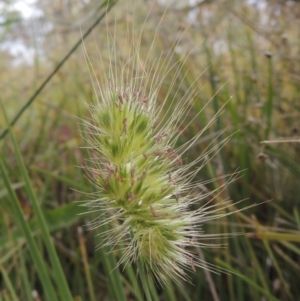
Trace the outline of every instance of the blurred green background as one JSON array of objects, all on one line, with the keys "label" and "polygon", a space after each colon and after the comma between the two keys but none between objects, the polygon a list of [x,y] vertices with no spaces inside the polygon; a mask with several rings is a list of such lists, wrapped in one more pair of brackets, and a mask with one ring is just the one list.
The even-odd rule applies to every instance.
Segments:
[{"label": "blurred green background", "polygon": [[[131,37],[134,42],[142,31],[140,52],[142,62],[149,55],[149,62],[157,63],[156,59],[161,56],[180,66],[178,75],[172,69],[167,73],[157,99],[163,101],[169,88],[173,85],[177,88],[168,96],[167,101],[182,96],[191,88],[197,90],[191,116],[195,116],[208,103],[205,108],[180,137],[178,146],[187,141],[203,128],[224,104],[219,118],[189,151],[183,162],[190,162],[222,139],[232,135],[229,141],[207,163],[197,175],[197,181],[220,177],[205,187],[211,191],[224,184],[222,177],[241,170],[241,176],[222,191],[213,195],[213,202],[217,204],[228,197],[234,203],[244,200],[226,210],[230,213],[253,205],[257,205],[205,224],[202,228],[208,233],[239,233],[238,236],[219,238],[212,242],[222,244],[221,248],[195,250],[203,260],[229,270],[220,274],[198,269],[196,273],[190,273],[191,281],[180,286],[170,283],[168,287],[151,286],[152,300],[194,300],[235,301],[300,300],[300,140],[299,136],[300,94],[300,1],[253,0],[165,1],[119,0],[83,42],[98,79],[108,72],[111,49],[106,37],[109,31],[117,46],[117,56],[112,59],[121,65],[128,55],[128,28],[135,28]],[[80,45],[64,63],[13,126],[13,131],[1,139],[0,214],[0,300],[64,300],[144,300],[135,265],[115,268],[122,251],[95,250],[100,242],[96,234],[104,229],[88,230],[89,221],[97,217],[97,213],[79,215],[87,210],[77,202],[86,200],[93,188],[81,166],[88,157],[82,136],[80,118],[89,118],[85,103],[92,103],[95,97],[83,49]],[[10,122],[91,25],[106,11],[108,1],[83,0],[0,1],[0,97]],[[8,128],[2,111],[0,117],[0,133]],[[99,56],[103,59],[103,65],[99,64]]]}]

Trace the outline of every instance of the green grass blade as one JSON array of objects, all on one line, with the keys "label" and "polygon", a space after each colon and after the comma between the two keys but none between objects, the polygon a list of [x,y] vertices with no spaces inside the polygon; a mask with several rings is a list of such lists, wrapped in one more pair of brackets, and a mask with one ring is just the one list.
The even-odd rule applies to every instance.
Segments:
[{"label": "green grass blade", "polygon": [[30,198],[36,217],[37,217],[38,225],[41,230],[42,236],[48,252],[54,271],[55,279],[58,289],[59,293],[64,301],[73,301],[73,299],[70,291],[64,274],[51,238],[48,227],[39,204],[32,187],[28,173],[26,168],[15,136],[10,126],[8,118],[2,101],[0,101],[3,113],[14,147],[18,163],[19,163],[22,175],[23,175],[25,183],[25,187],[29,198]]},{"label": "green grass blade", "polygon": [[286,294],[290,297],[292,297],[291,296],[288,285],[285,280],[281,269],[276,259],[268,241],[264,239],[263,242],[263,243],[275,269],[277,272],[277,274],[284,288]]},{"label": "green grass blade", "polygon": [[3,177],[4,183],[6,187],[10,197],[11,201],[16,217],[16,222],[21,230],[22,230],[25,237],[34,262],[41,281],[43,285],[44,290],[48,300],[56,301],[57,297],[53,286],[50,280],[47,267],[46,266],[39,251],[29,227],[24,217],[21,207],[4,168],[3,158],[0,155],[0,169]]},{"label": "green grass blade", "polygon": [[273,109],[274,96],[273,77],[273,64],[272,57],[269,57],[268,60],[268,77],[269,75],[268,84],[268,91],[267,102],[265,106],[266,127],[265,134],[265,139],[268,139],[271,130],[272,124],[272,119],[273,113],[272,115]]},{"label": "green grass blade", "polygon": [[30,301],[34,301],[33,299],[31,286],[30,285],[28,274],[25,264],[24,253],[21,247],[19,249],[19,256],[20,264],[22,271],[22,280],[24,285],[26,297],[26,300]]},{"label": "green grass blade", "polygon": [[142,283],[143,288],[145,295],[146,300],[148,301],[152,301],[152,296],[151,296],[149,288],[150,288],[149,281],[145,272],[145,269],[143,265],[140,260],[137,260],[137,263],[139,275]]},{"label": "green grass blade", "polygon": [[88,257],[86,247],[86,243],[85,239],[83,235],[83,231],[81,227],[78,227],[77,231],[78,233],[79,244],[80,248],[81,256],[83,263],[85,277],[87,282],[88,290],[90,298],[91,301],[96,301],[96,299],[94,287],[91,274],[90,265],[88,259]]},{"label": "green grass blade", "polygon": [[230,265],[218,258],[216,260],[217,264],[223,267],[229,271],[235,274],[236,277],[240,277],[240,278],[258,291],[264,295],[271,301],[281,301],[275,297],[270,293],[260,286],[255,282],[251,279],[244,275],[240,275],[240,272],[232,267]]},{"label": "green grass blade", "polygon": [[137,285],[138,281],[136,276],[132,265],[126,265],[124,269],[125,272],[129,279],[131,283],[130,284],[132,292],[134,295],[137,301],[143,301],[143,295],[141,290],[139,286]]},{"label": "green grass blade", "polygon": [[[113,298],[113,300],[120,301],[125,301],[127,300],[122,283],[119,269],[115,267],[117,267],[117,261],[115,255],[111,252],[109,248],[105,247],[107,248],[100,248],[98,251],[101,258],[102,263],[104,267],[105,272],[108,279],[109,287],[108,287],[111,295]],[[99,230],[103,231],[107,230],[105,226],[104,226]]]},{"label": "green grass blade", "polygon": [[11,297],[11,301],[19,301],[17,295],[6,271],[2,265],[0,265],[0,270],[2,274],[4,280],[4,284],[5,282],[7,288],[10,293]]}]

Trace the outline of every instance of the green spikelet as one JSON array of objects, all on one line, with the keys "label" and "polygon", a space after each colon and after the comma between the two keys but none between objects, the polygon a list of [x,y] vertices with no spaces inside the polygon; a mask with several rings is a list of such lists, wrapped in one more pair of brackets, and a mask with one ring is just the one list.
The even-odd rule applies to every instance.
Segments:
[{"label": "green spikelet", "polygon": [[[158,101],[158,94],[167,73],[173,68],[175,77],[180,73],[180,64],[171,65],[174,58],[171,52],[167,58],[150,65],[147,60],[141,61],[139,54],[141,39],[137,39],[136,43],[129,45],[130,53],[127,60],[117,60],[115,38],[111,47],[109,73],[100,83],[93,81],[98,100],[90,106],[91,122],[85,122],[89,135],[88,142],[91,155],[89,171],[98,189],[97,198],[87,203],[91,210],[99,212],[99,217],[93,222],[92,229],[110,223],[110,230],[101,234],[103,238],[103,246],[126,246],[119,263],[130,263],[139,261],[159,282],[165,283],[169,278],[177,281],[187,278],[186,269],[195,271],[195,267],[215,268],[203,262],[190,250],[194,247],[208,246],[202,240],[209,237],[201,232],[200,227],[206,221],[225,215],[224,208],[229,204],[221,206],[221,213],[216,214],[220,208],[210,204],[191,211],[191,206],[211,194],[195,195],[193,191],[199,183],[190,183],[206,160],[206,153],[187,165],[183,164],[183,155],[198,140],[200,136],[215,120],[215,115],[206,127],[186,144],[176,149],[175,145],[190,110],[195,94],[193,89],[189,89],[181,98],[172,100],[172,108],[167,100],[171,92],[167,92],[164,101]],[[223,145],[224,141],[214,146],[217,150]],[[172,81],[170,88],[177,89]]]}]

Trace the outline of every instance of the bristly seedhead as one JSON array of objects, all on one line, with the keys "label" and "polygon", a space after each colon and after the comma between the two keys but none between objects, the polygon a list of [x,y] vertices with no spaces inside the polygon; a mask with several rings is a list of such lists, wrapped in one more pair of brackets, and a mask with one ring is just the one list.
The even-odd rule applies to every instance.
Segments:
[{"label": "bristly seedhead", "polygon": [[[103,238],[103,246],[126,246],[119,264],[140,261],[144,266],[159,282],[165,283],[170,278],[176,281],[187,278],[186,269],[195,271],[196,267],[208,267],[191,250],[196,247],[207,246],[203,241],[208,238],[199,228],[204,222],[226,215],[224,208],[231,203],[220,206],[208,205],[192,210],[192,205],[207,197],[211,193],[195,194],[195,190],[199,190],[199,183],[190,183],[207,159],[207,153],[188,164],[184,164],[184,153],[193,146],[200,136],[214,121],[217,116],[213,118],[205,128],[187,143],[177,149],[175,145],[183,126],[195,97],[194,89],[189,88],[183,96],[170,102],[173,107],[165,108],[171,89],[178,89],[173,80],[163,102],[158,100],[158,93],[167,74],[173,67],[175,77],[179,77],[182,65],[174,63],[174,54],[171,50],[166,56],[151,64],[146,60],[141,61],[139,55],[141,36],[135,42],[130,44],[130,54],[127,60],[118,60],[115,36],[108,34],[108,41],[112,42],[109,75],[99,83],[93,79],[98,101],[89,106],[91,121],[85,122],[88,133],[88,141],[91,157],[88,169],[97,189],[97,199],[85,203],[94,211],[101,212],[98,219],[93,222],[92,229],[109,223],[111,229],[101,234]],[[225,141],[219,143],[215,142],[209,153],[220,148]],[[173,50],[180,39],[178,39],[172,45]]]}]

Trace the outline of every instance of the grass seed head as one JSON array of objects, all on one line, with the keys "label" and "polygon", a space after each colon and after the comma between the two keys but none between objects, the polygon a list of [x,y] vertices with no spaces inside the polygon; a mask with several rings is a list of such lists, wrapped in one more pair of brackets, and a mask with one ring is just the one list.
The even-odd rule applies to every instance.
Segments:
[{"label": "grass seed head", "polygon": [[[109,71],[107,75],[98,82],[94,77],[95,72],[86,55],[90,67],[97,98],[94,104],[89,106],[91,121],[85,122],[88,133],[88,144],[93,158],[91,162],[93,166],[88,168],[91,172],[93,181],[98,188],[97,200],[88,202],[92,210],[103,211],[93,225],[93,229],[109,223],[111,229],[101,234],[103,238],[103,246],[115,246],[120,245],[125,248],[119,264],[125,264],[140,261],[151,274],[160,282],[166,282],[170,278],[176,281],[187,279],[186,270],[196,271],[196,267],[208,267],[190,249],[207,245],[202,240],[209,238],[199,229],[204,222],[225,214],[222,205],[222,213],[218,214],[218,208],[211,204],[193,209],[194,205],[211,193],[195,194],[200,184],[192,181],[207,157],[206,153],[189,164],[183,164],[185,152],[194,145],[202,134],[214,121],[217,116],[213,118],[205,128],[187,143],[176,148],[176,143],[182,134],[183,124],[187,122],[192,104],[196,97],[196,90],[193,86],[187,89],[182,97],[176,91],[175,98],[170,101],[171,90],[180,90],[176,83],[182,74],[182,60],[175,59],[177,55],[174,50],[179,43],[181,36],[174,40],[167,55],[160,54],[158,61],[150,62],[149,53],[143,60],[140,55],[142,33],[128,45],[129,53],[127,60],[118,56],[118,48],[115,32],[111,33],[108,28],[108,42],[111,46]],[[159,92],[162,87],[164,80],[171,71],[175,73],[163,100],[159,99]],[[158,36],[159,24],[149,51],[153,51],[153,46]],[[219,149],[222,145],[215,142],[215,149]],[[133,31],[128,30],[128,36],[134,36]]]}]

